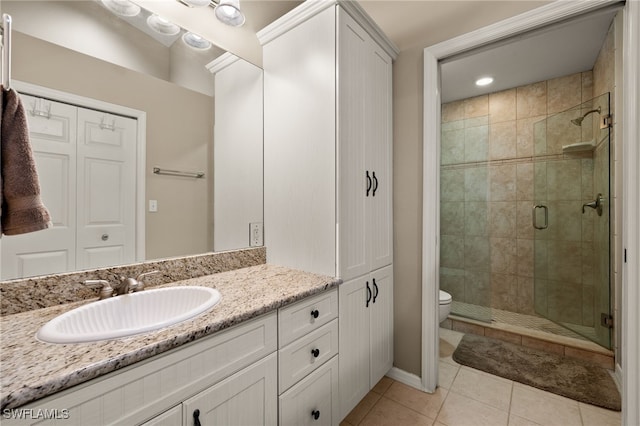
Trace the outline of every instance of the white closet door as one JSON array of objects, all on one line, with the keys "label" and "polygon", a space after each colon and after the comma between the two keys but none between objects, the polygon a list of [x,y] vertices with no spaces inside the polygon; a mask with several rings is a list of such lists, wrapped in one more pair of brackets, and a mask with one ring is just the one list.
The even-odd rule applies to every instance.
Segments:
[{"label": "white closet door", "polygon": [[338,92],[338,166],[339,256],[338,275],[345,281],[370,272],[368,234],[366,217],[369,200],[372,196],[373,185],[372,170],[365,162],[365,154],[367,142],[365,126],[370,122],[366,118],[367,79],[369,56],[369,37],[362,27],[342,9],[338,8],[339,29]]},{"label": "white closet door", "polygon": [[86,109],[78,108],[78,202],[77,225],[77,268],[82,269],[116,265],[135,261],[136,135],[137,120]]},{"label": "white closet door", "polygon": [[370,41],[370,50],[368,70],[366,113],[367,119],[365,129],[367,143],[366,158],[367,168],[372,169],[373,188],[367,211],[368,233],[368,240],[370,248],[370,270],[374,270],[392,263],[393,243],[392,193],[392,86],[392,60],[376,43]]},{"label": "white closet door", "polygon": [[51,216],[54,227],[49,229],[27,234],[12,236],[4,236],[1,241],[2,247],[2,266],[0,276],[2,280],[63,272],[75,269],[75,250],[76,192],[75,188],[76,176],[76,107],[21,94],[21,99],[26,110],[31,142],[41,187],[41,197]]}]

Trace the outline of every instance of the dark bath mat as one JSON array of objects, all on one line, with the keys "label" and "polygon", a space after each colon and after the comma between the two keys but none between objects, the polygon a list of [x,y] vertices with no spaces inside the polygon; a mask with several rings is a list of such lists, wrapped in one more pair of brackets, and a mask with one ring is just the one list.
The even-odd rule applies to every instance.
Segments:
[{"label": "dark bath mat", "polygon": [[607,370],[595,364],[542,351],[478,335],[465,334],[452,356],[455,361],[461,364],[585,403],[594,405],[617,411],[621,410],[620,395],[615,383]]}]

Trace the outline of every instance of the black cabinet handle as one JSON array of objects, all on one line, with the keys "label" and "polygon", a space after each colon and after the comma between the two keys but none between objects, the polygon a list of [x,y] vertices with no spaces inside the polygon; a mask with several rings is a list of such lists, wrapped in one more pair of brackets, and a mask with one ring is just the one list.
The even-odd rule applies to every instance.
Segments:
[{"label": "black cabinet handle", "polygon": [[318,420],[320,416],[320,411],[318,410],[313,410],[311,413],[311,415],[314,420]]},{"label": "black cabinet handle", "polygon": [[372,196],[376,197],[375,196],[376,192],[378,188],[378,180],[375,174],[375,170],[373,173],[372,171],[373,181],[373,189]]},{"label": "black cabinet handle", "polygon": [[372,304],[376,302],[377,295],[378,297],[379,290],[375,280],[375,277],[373,280],[374,291]]},{"label": "black cabinet handle", "polygon": [[372,180],[370,176],[369,177],[369,172],[367,169],[366,174],[367,184],[366,195],[368,198],[369,194],[369,193],[372,187]]},{"label": "black cabinet handle", "polygon": [[315,319],[317,319],[319,316],[319,311],[316,309],[315,309],[311,311],[311,316]]},{"label": "black cabinet handle", "polygon": [[312,354],[314,358],[318,358],[318,357],[320,353],[319,349],[316,348],[311,350],[311,354]]},{"label": "black cabinet handle", "polygon": [[366,307],[368,307],[372,297],[372,293],[369,284],[368,280],[366,283],[367,293]]},{"label": "black cabinet handle", "polygon": [[199,409],[195,409],[197,410],[194,410],[193,415],[194,422],[194,426],[201,426],[201,424],[199,420],[199,417],[200,413]]}]

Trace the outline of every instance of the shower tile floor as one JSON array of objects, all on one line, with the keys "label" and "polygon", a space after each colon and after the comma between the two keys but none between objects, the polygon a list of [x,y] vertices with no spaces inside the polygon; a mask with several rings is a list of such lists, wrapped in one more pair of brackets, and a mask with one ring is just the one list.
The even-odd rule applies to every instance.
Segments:
[{"label": "shower tile floor", "polygon": [[339,426],[474,426],[479,425],[496,426],[521,426],[544,425],[579,426],[621,426],[621,413],[604,409],[579,402],[458,364],[450,357],[462,338],[463,333],[441,328],[440,334],[439,385],[434,394],[424,393],[385,376],[365,397]]},{"label": "shower tile floor", "polygon": [[571,325],[574,330],[579,330],[580,334],[542,317],[538,316],[515,313],[513,312],[455,301],[452,301],[452,314],[468,318],[482,318],[488,320],[491,318],[491,322],[540,331],[557,335],[587,341],[591,341],[583,336],[590,336],[593,341],[596,337],[594,328],[585,326]]}]

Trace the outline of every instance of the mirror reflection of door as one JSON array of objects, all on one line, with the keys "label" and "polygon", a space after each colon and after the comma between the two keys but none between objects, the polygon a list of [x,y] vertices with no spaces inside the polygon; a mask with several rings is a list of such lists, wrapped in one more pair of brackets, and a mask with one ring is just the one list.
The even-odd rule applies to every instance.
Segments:
[{"label": "mirror reflection of door", "polygon": [[2,242],[2,265],[0,279],[4,280],[27,276],[33,276],[134,262],[135,258],[135,234],[136,150],[137,120],[27,95],[21,95],[27,114],[31,142],[41,185],[42,198],[52,217],[53,228],[29,234],[3,237]]}]

